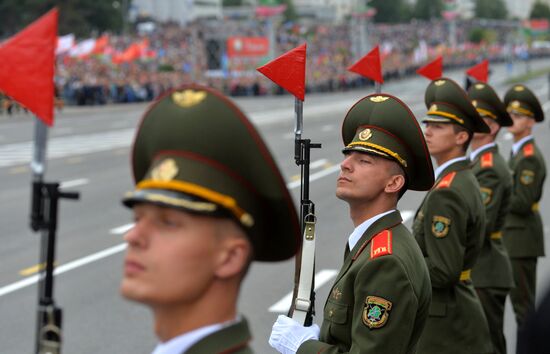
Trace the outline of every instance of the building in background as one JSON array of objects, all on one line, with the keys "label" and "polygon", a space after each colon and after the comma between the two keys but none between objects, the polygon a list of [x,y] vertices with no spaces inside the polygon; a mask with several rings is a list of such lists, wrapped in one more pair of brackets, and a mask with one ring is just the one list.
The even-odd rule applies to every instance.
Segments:
[{"label": "building in background", "polygon": [[138,16],[149,16],[160,22],[173,21],[183,24],[201,18],[222,18],[222,0],[133,0],[132,7]]}]

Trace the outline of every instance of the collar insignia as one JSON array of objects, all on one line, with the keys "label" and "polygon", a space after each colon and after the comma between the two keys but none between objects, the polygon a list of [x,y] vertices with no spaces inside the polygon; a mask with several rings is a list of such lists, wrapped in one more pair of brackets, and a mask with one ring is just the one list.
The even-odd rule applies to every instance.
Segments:
[{"label": "collar insignia", "polygon": [[173,179],[177,175],[179,171],[178,167],[174,159],[170,158],[166,159],[154,168],[151,173],[152,180],[163,181],[169,181]]},{"label": "collar insignia", "polygon": [[172,95],[172,100],[178,105],[184,108],[191,107],[203,101],[206,97],[207,93],[203,91],[196,91],[189,89],[184,91],[178,92],[174,92]]}]

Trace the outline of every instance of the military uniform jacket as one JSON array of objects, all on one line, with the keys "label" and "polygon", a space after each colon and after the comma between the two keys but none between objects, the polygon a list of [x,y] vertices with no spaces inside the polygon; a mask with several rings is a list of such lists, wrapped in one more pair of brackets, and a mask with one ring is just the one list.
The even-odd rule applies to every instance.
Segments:
[{"label": "military uniform jacket", "polygon": [[508,210],[512,187],[512,179],[506,162],[498,152],[498,147],[495,145],[483,151],[477,155],[475,161],[472,161],[472,170],[479,184],[482,198],[486,213],[485,234],[480,254],[472,271],[472,280],[476,288],[512,288],[514,284],[510,261],[502,240],[502,231]]},{"label": "military uniform jacket", "polygon": [[544,234],[542,222],[538,207],[538,203],[542,195],[546,171],[545,163],[541,153],[532,138],[521,145],[519,152],[509,160],[509,166],[513,174],[513,187],[509,214],[506,219],[503,236],[504,243],[511,258],[523,258],[544,256]]},{"label": "military uniform jacket", "polygon": [[470,169],[470,161],[466,159],[453,163],[443,170],[433,189],[427,193],[416,215],[413,227],[414,235],[423,253],[430,274],[432,289],[432,300],[426,327],[419,341],[418,353],[470,353],[492,353],[492,347],[487,323],[481,304],[469,277],[469,270],[474,266],[481,248],[485,225],[485,212],[479,191],[479,185]]},{"label": "military uniform jacket", "polygon": [[253,353],[248,344],[251,339],[251,334],[246,320],[243,318],[236,323],[221,329],[203,338],[182,354],[247,354],[251,354]]},{"label": "military uniform jacket", "polygon": [[411,234],[402,223],[400,213],[396,211],[381,217],[368,228],[346,258],[333,286],[324,308],[324,316],[319,341],[313,340],[307,341],[301,345],[297,353],[324,353],[390,353],[395,354],[414,353],[418,339],[424,327],[431,296],[428,272],[420,250]]}]

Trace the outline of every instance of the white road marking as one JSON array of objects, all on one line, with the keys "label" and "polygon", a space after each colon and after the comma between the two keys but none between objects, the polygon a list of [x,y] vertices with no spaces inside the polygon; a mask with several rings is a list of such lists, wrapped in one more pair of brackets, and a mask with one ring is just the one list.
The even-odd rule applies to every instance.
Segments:
[{"label": "white road marking", "polygon": [[[126,249],[127,243],[123,243],[109,248],[90,255],[73,261],[54,269],[54,275],[59,275],[74,269],[107,257],[120,252]],[[34,284],[39,281],[40,275],[37,274],[16,282],[0,288],[0,297],[20,289]]]},{"label": "white road marking", "polygon": [[[337,275],[338,271],[334,269],[325,269],[316,273],[315,278],[315,290],[317,290]],[[284,313],[288,311],[291,305],[293,292],[291,292],[286,295],[280,300],[271,306],[268,310],[270,312],[280,313]]]},{"label": "white road marking", "polygon": [[133,227],[134,227],[134,223],[129,223],[112,229],[110,230],[110,234],[123,234],[125,233]]},{"label": "white road marking", "polygon": [[[340,165],[335,165],[328,168],[310,175],[310,182],[314,181],[321,178],[331,174],[340,170]],[[293,189],[299,187],[301,182],[302,181],[298,180],[286,184],[288,189]]]},{"label": "white road marking", "polygon": [[85,185],[89,183],[89,179],[83,178],[79,178],[81,179],[77,179],[63,182],[60,183],[60,188],[71,188],[73,187]]},{"label": "white road marking", "polygon": [[310,169],[313,169],[321,167],[325,165],[328,161],[327,159],[320,159],[310,163]]}]

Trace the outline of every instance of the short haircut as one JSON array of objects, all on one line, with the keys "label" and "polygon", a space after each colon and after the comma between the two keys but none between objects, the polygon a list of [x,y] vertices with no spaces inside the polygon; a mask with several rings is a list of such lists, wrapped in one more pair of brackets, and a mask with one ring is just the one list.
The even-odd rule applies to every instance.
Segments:
[{"label": "short haircut", "polygon": [[455,134],[457,134],[461,132],[465,132],[468,134],[468,138],[466,142],[462,145],[462,149],[464,153],[465,152],[467,151],[471,141],[473,137],[473,133],[469,130],[462,126],[456,124],[452,124],[453,130]]}]

